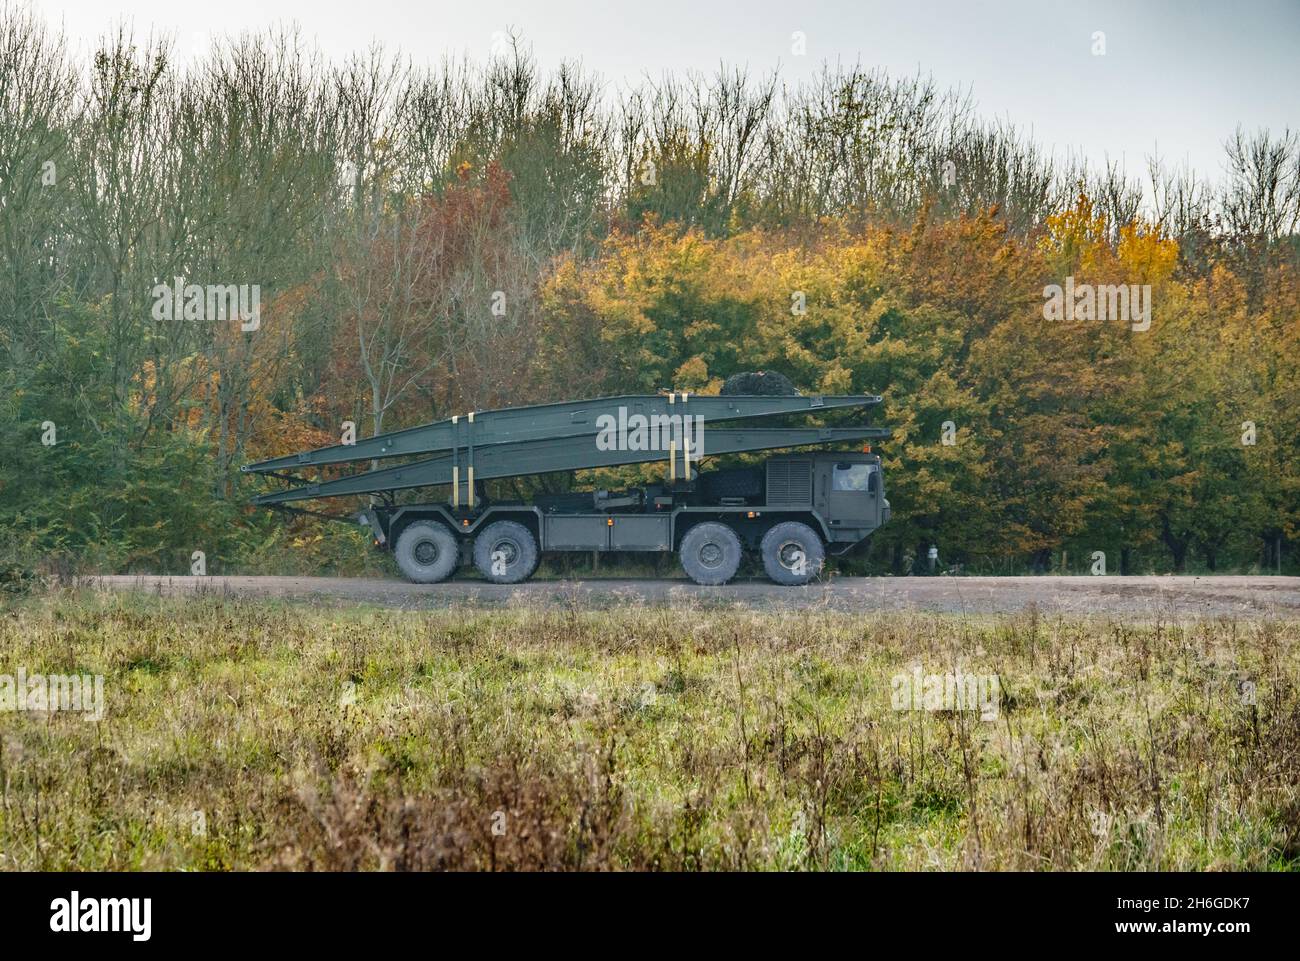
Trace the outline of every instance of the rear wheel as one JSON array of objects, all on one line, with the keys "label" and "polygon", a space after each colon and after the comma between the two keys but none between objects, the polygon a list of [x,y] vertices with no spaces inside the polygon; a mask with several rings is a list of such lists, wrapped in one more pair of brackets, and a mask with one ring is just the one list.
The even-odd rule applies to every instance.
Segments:
[{"label": "rear wheel", "polygon": [[760,550],[765,570],[771,580],[781,585],[794,586],[805,584],[816,578],[821,573],[825,560],[825,548],[820,538],[812,528],[800,522],[788,521],[777,524],[766,533],[761,541]]},{"label": "rear wheel", "polygon": [[520,523],[504,520],[491,523],[476,536],[473,553],[475,565],[485,578],[495,583],[511,584],[522,582],[532,575],[539,561],[539,551],[536,539],[530,530]]},{"label": "rear wheel", "polygon": [[697,584],[708,586],[717,586],[727,583],[737,572],[742,556],[742,546],[736,532],[724,524],[715,522],[703,522],[691,528],[683,538],[679,552],[681,564],[688,576]]},{"label": "rear wheel", "polygon": [[394,553],[399,568],[411,582],[425,584],[441,582],[451,576],[458,565],[460,557],[460,547],[456,538],[444,524],[430,520],[419,520],[408,525],[397,538]]}]

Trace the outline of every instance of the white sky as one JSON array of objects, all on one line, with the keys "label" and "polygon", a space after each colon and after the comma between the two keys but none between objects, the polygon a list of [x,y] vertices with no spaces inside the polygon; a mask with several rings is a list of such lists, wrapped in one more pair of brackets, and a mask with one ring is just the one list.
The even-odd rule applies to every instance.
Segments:
[{"label": "white sky", "polygon": [[[224,0],[206,5],[168,0],[33,0],[52,26],[61,24],[76,48],[87,52],[107,29],[125,19],[141,34],[170,33],[184,52],[204,48],[206,37],[297,22],[330,58],[341,58],[376,41],[420,61],[435,62],[447,53],[487,59],[495,34],[515,28],[546,68],[575,59],[613,83],[687,69],[712,71],[722,62],[764,72],[777,67],[786,83],[795,83],[828,60],[882,67],[894,75],[931,74],[942,87],[969,87],[981,113],[1022,126],[1045,148],[1081,154],[1097,164],[1109,156],[1137,175],[1156,147],[1166,163],[1187,163],[1212,180],[1221,176],[1222,143],[1236,127],[1300,128],[1300,0],[1005,0],[995,5],[968,0],[733,0],[727,3],[680,0],[508,3],[491,0],[449,3],[436,0]],[[807,55],[791,55],[791,34],[799,30],[807,36]],[[1094,31],[1105,32],[1106,55],[1092,55]]]}]

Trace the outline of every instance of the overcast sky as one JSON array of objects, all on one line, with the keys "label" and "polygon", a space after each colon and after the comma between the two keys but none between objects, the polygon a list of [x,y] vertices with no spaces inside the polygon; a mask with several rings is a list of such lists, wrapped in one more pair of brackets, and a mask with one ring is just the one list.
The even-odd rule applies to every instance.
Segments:
[{"label": "overcast sky", "polygon": [[[827,61],[879,66],[896,75],[931,74],[941,86],[969,89],[985,117],[1009,120],[1058,153],[1073,151],[1099,163],[1107,156],[1137,174],[1155,149],[1168,164],[1186,163],[1215,180],[1222,174],[1222,143],[1240,122],[1248,129],[1300,127],[1300,0],[1127,0],[1009,0],[994,4],[970,0],[733,0],[639,0],[500,2],[496,0],[363,0],[221,0],[209,4],[160,0],[35,0],[35,5],[84,52],[113,24],[126,19],[141,34],[160,32],[174,36],[183,54],[203,49],[209,36],[295,23],[331,58],[341,58],[376,41],[430,63],[449,53],[487,59],[495,36],[514,27],[546,67],[576,59],[614,85],[671,70],[714,70],[721,61],[762,72],[775,68],[792,85]],[[806,36],[806,54],[792,53],[792,33]],[[1094,33],[1104,32],[1105,55],[1094,55]]]}]

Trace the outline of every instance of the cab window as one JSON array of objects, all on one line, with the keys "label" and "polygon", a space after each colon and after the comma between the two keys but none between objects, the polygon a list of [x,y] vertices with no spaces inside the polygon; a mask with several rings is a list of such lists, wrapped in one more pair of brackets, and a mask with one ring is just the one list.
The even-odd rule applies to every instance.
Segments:
[{"label": "cab window", "polygon": [[876,487],[873,474],[873,465],[866,463],[840,463],[835,465],[832,477],[832,491],[858,491],[863,492],[874,491]]}]

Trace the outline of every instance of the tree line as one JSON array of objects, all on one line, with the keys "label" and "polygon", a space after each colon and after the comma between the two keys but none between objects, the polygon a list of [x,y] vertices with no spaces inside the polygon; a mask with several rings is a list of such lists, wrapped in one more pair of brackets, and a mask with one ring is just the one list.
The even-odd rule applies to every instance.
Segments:
[{"label": "tree line", "polygon": [[[802,85],[730,68],[616,87],[570,63],[546,72],[518,40],[499,56],[417,65],[377,48],[330,64],[291,30],[224,39],[204,59],[182,66],[167,43],[119,29],[84,60],[26,7],[0,6],[0,534],[3,550],[118,569],[183,569],[196,549],[233,571],[289,564],[347,569],[356,544],[307,519],[286,523],[245,507],[251,484],[237,470],[245,461],[429,421],[465,410],[661,388],[712,391],[737,370],[775,369],[807,391],[881,393],[893,518],[858,565],[903,574],[932,542],[946,564],[969,570],[1088,569],[1099,551],[1115,571],[1293,569],[1300,496],[1296,451],[1300,139],[1292,131],[1225,132],[1224,177],[1212,182],[1152,157],[1142,174],[1050,156],[1014,127],[984,121],[969,96],[857,66],[829,67]],[[1092,308],[1048,317],[1046,290],[1090,291]],[[257,291],[256,322],[209,306],[239,287]],[[1122,291],[1150,308],[1148,327],[1107,315]]]}]

